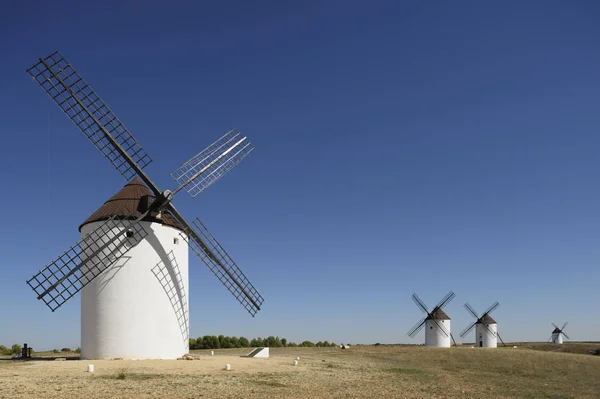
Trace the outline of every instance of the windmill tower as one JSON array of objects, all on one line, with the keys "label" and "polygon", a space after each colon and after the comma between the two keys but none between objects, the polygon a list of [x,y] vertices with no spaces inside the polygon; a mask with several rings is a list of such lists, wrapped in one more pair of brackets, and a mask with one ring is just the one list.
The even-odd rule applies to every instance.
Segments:
[{"label": "windmill tower", "polygon": [[450,318],[442,309],[445,306],[456,296],[451,290],[431,311],[415,293],[412,295],[412,299],[420,310],[426,314],[407,334],[412,338],[425,326],[425,346],[442,347],[451,347],[451,338],[453,342],[454,340],[451,333]]},{"label": "windmill tower", "polygon": [[496,348],[498,339],[499,337],[505,347],[505,345],[497,331],[497,322],[489,315],[499,306],[499,302],[494,302],[480,317],[477,313],[468,303],[465,303],[464,308],[476,319],[461,332],[460,336],[464,337],[475,327],[476,345],[477,347]]},{"label": "windmill tower", "polygon": [[568,322],[565,322],[562,327],[563,328],[559,328],[556,324],[552,323],[553,326],[555,327],[551,334],[551,338],[550,339],[553,344],[563,344],[563,336],[567,338],[567,339],[571,339],[564,333],[564,330]]},{"label": "windmill tower", "polygon": [[80,241],[26,282],[53,312],[81,290],[81,345],[83,358],[98,359],[174,359],[188,352],[189,325],[188,308],[188,247],[196,254],[253,317],[260,309],[264,299],[198,218],[189,223],[171,203],[175,195],[184,188],[193,198],[221,177],[253,150],[253,145],[234,128],[214,143],[185,163],[171,174],[178,185],[174,190],[160,190],[143,170],[152,160],[126,128],[92,89],[59,53],[55,52],[26,70],[84,134],[129,182],[82,223]]}]

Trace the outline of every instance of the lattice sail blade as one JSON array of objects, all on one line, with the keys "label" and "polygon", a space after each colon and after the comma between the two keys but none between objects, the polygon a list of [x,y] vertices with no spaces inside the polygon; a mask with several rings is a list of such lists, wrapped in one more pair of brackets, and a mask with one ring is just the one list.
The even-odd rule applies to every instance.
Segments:
[{"label": "lattice sail blade", "polygon": [[568,335],[561,331],[561,332],[566,338],[570,340],[570,337]]},{"label": "lattice sail blade", "polygon": [[191,248],[196,254],[206,265],[248,312],[253,316],[259,311],[264,299],[250,282],[244,274],[207,229],[199,219],[194,219],[192,231],[186,231],[187,235],[182,235],[186,240]]},{"label": "lattice sail blade", "polygon": [[120,221],[114,217],[105,221],[101,225],[43,269],[26,282],[53,312],[60,307],[124,255],[149,234],[142,224],[136,221]]},{"label": "lattice sail blade", "polygon": [[192,158],[170,174],[178,183],[180,187],[174,191],[176,192],[184,188],[192,197],[196,196],[224,175],[252,151],[254,147],[247,138],[242,136],[240,132],[236,129],[232,129],[207,148]]},{"label": "lattice sail blade", "polygon": [[420,308],[422,312],[428,314],[429,312],[428,308],[422,300],[418,297],[416,293],[413,293],[412,298],[416,305]]},{"label": "lattice sail blade", "polygon": [[568,323],[568,321],[566,321],[563,325],[561,329],[560,328],[561,331],[564,330]]},{"label": "lattice sail blade", "polygon": [[[125,126],[69,63],[57,51],[30,67],[27,71],[31,76],[84,134],[128,181],[136,175],[134,163],[140,170],[152,162],[150,158]],[[119,149],[128,155],[124,157]]]},{"label": "lattice sail blade", "polygon": [[479,319],[480,318],[478,314],[471,306],[468,302],[466,303],[465,303],[464,307],[468,312],[472,314],[475,319]]},{"label": "lattice sail blade", "polygon": [[455,292],[454,294],[451,290],[437,305],[436,307],[442,308],[446,305],[455,297]]},{"label": "lattice sail blade", "polygon": [[461,338],[465,336],[475,327],[476,323],[477,322],[473,322],[463,330],[460,334],[460,336]]},{"label": "lattice sail blade", "polygon": [[414,326],[410,329],[408,333],[407,333],[409,337],[413,338],[424,326],[426,321],[426,317],[424,317]]},{"label": "lattice sail blade", "polygon": [[496,302],[490,306],[483,314],[486,315],[488,315],[492,312],[499,307],[499,302]]}]

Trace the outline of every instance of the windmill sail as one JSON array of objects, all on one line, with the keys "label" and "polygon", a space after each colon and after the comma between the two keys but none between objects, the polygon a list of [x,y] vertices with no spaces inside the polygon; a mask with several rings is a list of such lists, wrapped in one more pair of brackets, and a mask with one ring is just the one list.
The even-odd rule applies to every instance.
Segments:
[{"label": "windmill sail", "polygon": [[129,157],[141,169],[153,161],[147,154],[125,126],[95,92],[66,60],[57,51],[30,67],[27,71],[32,77],[46,92],[71,120],[127,180],[132,179],[137,172],[126,157]]},{"label": "windmill sail", "polygon": [[198,218],[197,219],[193,221],[194,229],[186,231],[187,235],[182,236],[188,241],[189,246],[248,312],[253,316],[259,311],[263,302],[263,298],[254,287],[232,259]]},{"label": "windmill sail", "polygon": [[83,239],[77,243],[26,282],[49,308],[54,311],[65,303],[104,271],[112,265],[147,236],[148,232],[139,220],[135,220],[123,223],[115,217],[111,217]]},{"label": "windmill sail", "polygon": [[242,137],[240,133],[237,129],[232,129],[207,148],[192,158],[170,174],[180,185],[176,192],[184,188],[192,197],[196,196],[219,179],[230,170],[253,150],[254,146],[250,143],[246,137]]}]

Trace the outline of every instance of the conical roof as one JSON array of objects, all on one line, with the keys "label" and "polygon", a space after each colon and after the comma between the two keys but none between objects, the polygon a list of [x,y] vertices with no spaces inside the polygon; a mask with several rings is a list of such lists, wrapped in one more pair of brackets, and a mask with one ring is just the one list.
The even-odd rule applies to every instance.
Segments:
[{"label": "conical roof", "polygon": [[[129,220],[138,218],[142,214],[138,211],[138,207],[141,197],[148,195],[152,195],[151,191],[146,187],[140,179],[137,177],[128,183],[118,192],[109,199],[97,210],[84,221],[79,227],[79,232],[84,225],[94,222],[106,220],[113,216],[117,216],[121,219],[125,219]],[[155,213],[151,213],[142,220],[146,221],[150,221],[177,228],[182,231],[186,231],[175,219],[170,213],[163,211],[161,220],[157,218]]]},{"label": "conical roof", "polygon": [[441,320],[450,320],[450,318],[441,308],[437,307],[430,313],[430,315],[425,319],[430,320],[434,319]]},{"label": "conical roof", "polygon": [[497,324],[497,322],[488,314],[486,314],[478,320],[477,323],[482,324]]},{"label": "conical roof", "polygon": [[559,333],[563,332],[558,328],[556,327],[552,332],[552,334]]}]

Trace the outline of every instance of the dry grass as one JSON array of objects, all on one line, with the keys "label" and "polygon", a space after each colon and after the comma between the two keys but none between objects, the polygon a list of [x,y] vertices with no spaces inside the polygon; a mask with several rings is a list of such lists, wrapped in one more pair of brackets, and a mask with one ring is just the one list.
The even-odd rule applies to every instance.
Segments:
[{"label": "dry grass", "polygon": [[[439,349],[416,346],[382,346],[353,347],[347,351],[334,348],[271,348],[271,359],[251,359],[238,357],[249,350],[217,350],[214,357],[208,356],[208,351],[193,351],[200,356],[200,360],[188,361],[0,361],[0,398],[22,398],[35,397],[56,398],[64,396],[98,398],[390,398],[600,398],[600,356],[546,352],[521,348],[475,349],[468,347]],[[94,363],[96,373],[91,374],[86,372],[88,363]],[[296,355],[301,357],[298,366],[292,366]],[[232,372],[223,370],[226,363],[232,364]]]}]

